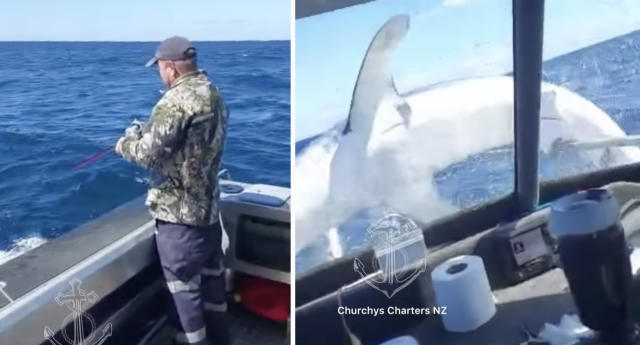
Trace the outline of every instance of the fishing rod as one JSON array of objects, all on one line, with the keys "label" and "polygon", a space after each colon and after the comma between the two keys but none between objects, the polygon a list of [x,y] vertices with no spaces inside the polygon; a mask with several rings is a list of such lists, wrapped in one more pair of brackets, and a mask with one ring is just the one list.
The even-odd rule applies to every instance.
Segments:
[{"label": "fishing rod", "polygon": [[[79,170],[103,157],[112,152],[115,151],[115,147],[111,147],[111,148],[93,155],[89,157],[79,164],[74,167],[74,170]],[[133,121],[125,131],[125,137],[140,137],[141,133],[144,123],[135,119]]]},{"label": "fishing rod", "polygon": [[[141,137],[142,133],[142,128],[144,127],[145,123],[138,120],[134,119],[130,125],[126,128],[125,133],[125,137],[133,137],[137,138]],[[115,147],[112,147],[106,150],[95,154],[89,157],[79,164],[74,167],[74,170],[79,170],[105,156],[111,152],[115,151]],[[192,118],[190,120],[190,125],[200,123],[212,119],[215,114],[211,113]]]},{"label": "fishing rod", "polygon": [[112,147],[107,150],[100,152],[89,157],[79,164],[74,167],[74,170],[78,170],[83,168],[88,165],[94,162],[100,158],[115,150],[115,147]]}]

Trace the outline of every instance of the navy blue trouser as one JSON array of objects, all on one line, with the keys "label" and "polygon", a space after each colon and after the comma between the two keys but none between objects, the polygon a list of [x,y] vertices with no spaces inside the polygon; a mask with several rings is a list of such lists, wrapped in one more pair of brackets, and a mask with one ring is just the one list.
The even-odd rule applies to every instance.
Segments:
[{"label": "navy blue trouser", "polygon": [[225,292],[225,274],[222,259],[221,241],[222,231],[219,223],[204,227],[170,223],[156,220],[156,244],[167,286],[172,297],[171,309],[169,313],[170,324],[177,330],[175,344],[220,345],[229,345],[229,336],[226,316],[227,306]]}]

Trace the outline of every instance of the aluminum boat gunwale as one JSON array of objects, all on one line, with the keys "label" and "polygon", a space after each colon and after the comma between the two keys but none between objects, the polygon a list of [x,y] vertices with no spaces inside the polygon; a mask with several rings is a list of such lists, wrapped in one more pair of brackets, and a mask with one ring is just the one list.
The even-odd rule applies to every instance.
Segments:
[{"label": "aluminum boat gunwale", "polygon": [[[137,206],[142,202],[142,198],[137,198],[102,217],[70,233],[59,241],[55,240],[47,243],[24,256],[19,257],[0,267],[0,277],[7,282],[6,292],[11,296],[16,296],[13,302],[0,309],[0,343],[11,343],[12,339],[20,339],[25,343],[39,344],[43,340],[41,330],[48,327],[57,333],[62,327],[60,323],[69,312],[66,308],[59,306],[55,299],[57,295],[70,289],[69,282],[75,279],[81,281],[83,290],[94,291],[99,297],[107,296],[150,264],[155,260],[155,250],[153,246],[154,224],[147,213],[145,222],[126,234],[76,262],[67,268],[60,266],[61,272],[42,272],[50,265],[62,262],[69,263],[70,257],[66,255],[67,251],[80,251],[86,242],[75,242],[87,237],[89,231],[109,231],[125,225],[138,223],[141,219],[138,215],[129,213],[131,209],[142,210]],[[17,294],[13,288],[19,282],[24,289],[22,294]],[[86,311],[90,305],[84,305],[82,312]]]}]

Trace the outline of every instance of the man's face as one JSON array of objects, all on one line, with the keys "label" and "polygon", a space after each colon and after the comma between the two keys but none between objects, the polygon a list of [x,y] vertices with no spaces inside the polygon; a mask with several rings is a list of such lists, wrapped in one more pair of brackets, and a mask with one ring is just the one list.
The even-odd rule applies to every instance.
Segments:
[{"label": "man's face", "polygon": [[171,61],[161,60],[157,62],[160,76],[163,82],[166,87],[170,87],[173,82],[178,78],[179,74],[175,67],[175,64]]}]

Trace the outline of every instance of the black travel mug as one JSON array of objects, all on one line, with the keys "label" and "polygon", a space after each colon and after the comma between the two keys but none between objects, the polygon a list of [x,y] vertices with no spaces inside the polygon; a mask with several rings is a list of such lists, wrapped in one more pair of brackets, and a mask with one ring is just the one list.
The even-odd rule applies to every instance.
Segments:
[{"label": "black travel mug", "polygon": [[550,230],[558,239],[560,260],[582,323],[596,332],[603,343],[614,345],[631,344],[635,335],[631,314],[631,290],[632,276],[629,249],[626,242],[624,231],[619,221],[619,208],[616,199],[605,189],[591,189],[564,197],[554,202],[551,207]]}]

